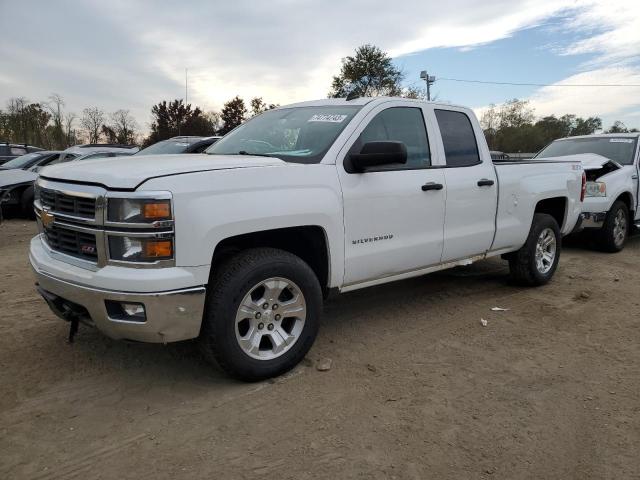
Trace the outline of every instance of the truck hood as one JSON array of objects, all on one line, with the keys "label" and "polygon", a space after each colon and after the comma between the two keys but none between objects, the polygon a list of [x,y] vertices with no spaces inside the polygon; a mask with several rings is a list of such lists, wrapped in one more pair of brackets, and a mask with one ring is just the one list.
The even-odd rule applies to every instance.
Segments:
[{"label": "truck hood", "polygon": [[203,171],[258,167],[279,166],[286,165],[286,162],[276,158],[238,155],[179,154],[174,155],[158,155],[115,157],[81,161],[76,161],[45,167],[39,172],[41,176],[54,180],[70,181],[99,184],[108,188],[132,190],[148,179]]},{"label": "truck hood", "polygon": [[24,183],[36,181],[38,174],[34,172],[18,169],[12,169],[10,170],[0,170],[0,189],[14,185]]},{"label": "truck hood", "polygon": [[622,168],[622,165],[615,161],[603,156],[596,154],[580,154],[570,156],[580,160],[585,170],[593,170],[600,169],[606,167],[612,170],[618,169]]}]

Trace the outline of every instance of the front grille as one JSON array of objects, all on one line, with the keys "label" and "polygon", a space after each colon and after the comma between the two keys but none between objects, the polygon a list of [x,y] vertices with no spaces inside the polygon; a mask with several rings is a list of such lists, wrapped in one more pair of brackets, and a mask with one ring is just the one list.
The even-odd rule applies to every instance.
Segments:
[{"label": "front grille", "polygon": [[97,261],[97,249],[96,236],[91,233],[80,232],[63,227],[59,225],[54,224],[44,229],[44,235],[49,246],[54,250],[79,258],[92,261]]},{"label": "front grille", "polygon": [[41,188],[39,192],[41,205],[55,212],[91,219],[95,218],[96,198],[90,198],[68,195],[58,191],[44,188]]}]

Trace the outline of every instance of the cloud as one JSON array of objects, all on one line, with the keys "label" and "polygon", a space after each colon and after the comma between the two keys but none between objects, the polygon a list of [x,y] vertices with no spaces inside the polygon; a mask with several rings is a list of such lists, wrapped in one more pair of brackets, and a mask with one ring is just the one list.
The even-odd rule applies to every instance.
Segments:
[{"label": "cloud", "polygon": [[[640,104],[640,86],[630,87],[543,87],[529,98],[531,104],[536,110],[537,115],[543,116],[553,114],[574,113],[580,116],[604,116],[608,117],[624,113]],[[640,85],[640,69],[627,67],[610,67],[580,73],[567,78],[555,85],[602,84],[631,84]]]},{"label": "cloud", "polygon": [[589,35],[587,37],[577,41],[560,50],[562,54],[568,55],[585,54],[595,54],[594,58],[590,61],[590,65],[609,65],[613,62],[630,61],[640,59],[640,34],[638,28],[640,21],[640,3],[636,0],[617,0],[608,2],[600,1],[590,1],[582,4],[581,8],[577,8],[577,14],[566,22],[566,27],[576,32]]},{"label": "cloud", "polygon": [[[530,104],[535,110],[538,117],[571,113],[584,117],[597,116],[601,117],[605,126],[612,124],[616,120],[624,118],[630,126],[640,126],[640,87],[564,87],[560,85],[591,85],[595,84],[640,85],[640,31],[637,27],[640,23],[640,3],[636,0],[617,0],[613,2],[593,1],[589,0],[576,3],[569,14],[564,17],[560,27],[555,26],[580,37],[562,47],[554,46],[553,50],[560,55],[580,55],[589,54],[591,58],[582,65],[583,71],[555,83],[558,86],[541,87],[528,97]],[[487,107],[481,107],[474,109],[480,117]]]},{"label": "cloud", "polygon": [[[600,40],[581,39],[563,49],[561,54],[593,53],[604,59],[627,55],[637,47],[638,35],[627,17],[638,9],[633,2],[618,0],[624,10],[608,4],[582,0],[496,0],[479,3],[474,0],[451,0],[437,4],[422,0],[377,4],[353,0],[339,2],[278,0],[268,2],[196,0],[184,5],[162,0],[132,1],[124,0],[75,2],[70,0],[41,1],[1,3],[1,14],[13,21],[4,27],[0,53],[5,63],[11,66],[0,81],[5,86],[0,93],[0,102],[11,96],[25,95],[37,101],[56,91],[65,98],[69,109],[78,112],[87,106],[96,105],[108,111],[128,107],[143,126],[147,123],[151,105],[163,99],[184,97],[185,68],[189,68],[189,100],[207,109],[219,109],[225,101],[237,94],[247,99],[259,94],[268,102],[284,104],[295,101],[325,96],[342,58],[364,43],[374,43],[397,57],[436,47],[474,48],[512,35],[519,30],[539,25],[554,16],[562,16],[570,29],[583,36],[591,30]],[[558,97],[542,96],[540,105],[561,101]]]}]

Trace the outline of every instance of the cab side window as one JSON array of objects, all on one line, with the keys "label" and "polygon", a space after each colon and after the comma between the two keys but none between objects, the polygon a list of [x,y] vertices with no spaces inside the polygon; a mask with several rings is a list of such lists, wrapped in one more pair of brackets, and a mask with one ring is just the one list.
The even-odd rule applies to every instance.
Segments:
[{"label": "cab side window", "polygon": [[440,110],[436,109],[435,113],[442,138],[447,166],[454,167],[462,167],[476,165],[481,163],[475,135],[470,119],[465,113],[447,110]]},{"label": "cab side window", "polygon": [[422,109],[413,107],[393,107],[385,110],[376,115],[365,128],[358,139],[351,148],[350,153],[359,153],[365,143],[376,141],[399,141],[404,143],[407,149],[407,164],[389,165],[375,169],[378,170],[396,170],[426,168],[431,165],[429,144]]}]

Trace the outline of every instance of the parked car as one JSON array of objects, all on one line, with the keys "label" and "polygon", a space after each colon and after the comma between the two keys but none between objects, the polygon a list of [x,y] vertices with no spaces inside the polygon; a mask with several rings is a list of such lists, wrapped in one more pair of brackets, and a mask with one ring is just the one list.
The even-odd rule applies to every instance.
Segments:
[{"label": "parked car", "polygon": [[29,153],[15,158],[6,162],[0,166],[0,179],[3,170],[18,169],[27,170],[36,166],[43,166],[58,158],[61,152],[59,151],[44,151]]},{"label": "parked car", "polygon": [[497,160],[503,160],[507,161],[510,160],[510,156],[507,154],[503,152],[499,151],[490,151],[490,153],[492,160],[496,161]]},{"label": "parked car", "polygon": [[71,339],[81,321],[94,326],[111,338],[163,343],[198,338],[203,352],[232,375],[245,380],[257,380],[281,374],[296,365],[311,347],[319,327],[323,297],[330,291],[345,292],[500,256],[508,261],[513,279],[525,285],[543,285],[552,278],[559,261],[562,235],[572,231],[580,213],[584,175],[580,162],[560,159],[546,162],[493,163],[478,120],[469,108],[406,99],[384,98],[327,99],[272,109],[243,124],[210,147],[204,155],[156,155],[151,162],[137,157],[48,167],[37,182],[36,207],[40,232],[30,244],[30,261],[36,275],[38,290],[54,312],[71,323]]},{"label": "parked car", "polygon": [[131,155],[136,153],[141,149],[134,145],[114,144],[110,144],[90,144],[78,145],[67,148],[60,156],[59,162],[62,162],[78,157],[86,155],[90,153],[117,152]]},{"label": "parked car", "polygon": [[205,137],[193,136],[177,136],[170,139],[158,142],[137,152],[136,155],[180,154],[181,153],[201,153],[222,137],[218,136]]},{"label": "parked car", "polygon": [[19,156],[26,155],[24,154],[40,151],[44,150],[38,147],[32,146],[25,144],[20,144],[5,142],[0,142],[0,165]]},{"label": "parked car", "polygon": [[640,133],[626,133],[624,134],[605,134],[571,137],[556,140],[539,152],[536,158],[559,157],[573,156],[581,160],[587,176],[586,196],[583,206],[580,228],[595,233],[598,244],[601,249],[608,252],[617,252],[623,249],[632,224],[640,224],[640,211],[638,207],[638,174],[640,151],[639,141]]},{"label": "parked car", "polygon": [[[33,209],[34,193],[33,183],[38,177],[39,171],[44,165],[38,163],[27,169],[14,169],[0,170],[0,207],[5,207],[17,209],[23,216],[34,217]],[[105,151],[93,150],[92,152],[81,155],[67,151],[61,152],[54,158],[48,161],[47,165],[54,165],[74,161],[83,161],[108,157],[127,156],[134,154],[127,149],[116,149],[112,151]]]}]

